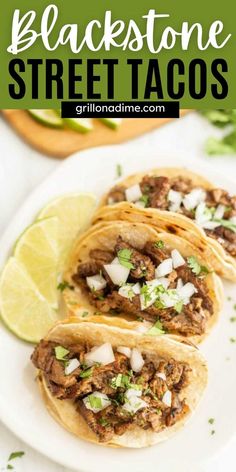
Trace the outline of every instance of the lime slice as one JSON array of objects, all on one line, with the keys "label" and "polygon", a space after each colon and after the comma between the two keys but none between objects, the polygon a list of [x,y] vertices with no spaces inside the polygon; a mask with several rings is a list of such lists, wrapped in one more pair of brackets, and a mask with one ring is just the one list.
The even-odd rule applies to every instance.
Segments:
[{"label": "lime slice", "polygon": [[63,120],[66,125],[70,128],[81,133],[85,133],[91,131],[93,128],[92,120],[88,118],[64,118]]},{"label": "lime slice", "polygon": [[58,318],[57,314],[39,292],[36,286],[21,263],[12,256],[8,261],[2,273],[0,281],[0,311],[3,320],[10,330],[20,338],[30,342],[37,342],[46,335],[48,331],[53,325]]},{"label": "lime slice", "polygon": [[58,234],[59,246],[59,266],[60,270],[63,270],[68,254],[74,241],[81,231],[85,230],[89,225],[95,206],[96,201],[95,196],[89,194],[76,193],[72,194],[68,194],[57,198],[44,207],[37,218],[42,218],[56,216],[59,221],[59,230]]},{"label": "lime slice", "polygon": [[43,296],[53,308],[57,308],[58,304],[57,281],[59,253],[58,237],[59,227],[59,221],[57,217],[43,219],[37,222],[28,227],[16,242],[14,254],[16,258],[24,267]]},{"label": "lime slice", "polygon": [[104,124],[113,129],[117,129],[120,125],[122,121],[122,118],[101,118],[100,121],[102,121]]},{"label": "lime slice", "polygon": [[42,124],[46,126],[60,128],[64,127],[63,126],[63,121],[56,111],[49,109],[30,109],[29,112],[32,116],[35,119]]}]

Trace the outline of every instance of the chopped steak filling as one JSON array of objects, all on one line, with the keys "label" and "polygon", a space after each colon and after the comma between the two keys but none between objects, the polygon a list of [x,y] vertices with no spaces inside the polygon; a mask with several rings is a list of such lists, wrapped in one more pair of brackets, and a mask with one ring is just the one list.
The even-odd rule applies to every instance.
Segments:
[{"label": "chopped steak filling", "polygon": [[[31,359],[34,365],[43,372],[52,395],[61,400],[69,399],[75,402],[75,407],[83,417],[90,428],[97,436],[100,442],[110,441],[114,435],[121,435],[135,427],[139,427],[145,430],[150,429],[156,432],[161,431],[165,428],[173,425],[183,417],[189,410],[188,406],[183,398],[182,390],[188,385],[190,368],[187,363],[178,362],[173,359],[156,359],[154,364],[147,355],[143,356],[143,367],[137,372],[131,370],[130,359],[117,351],[113,351],[115,360],[107,365],[96,364],[89,368],[84,361],[86,353],[90,352],[92,346],[84,345],[74,345],[58,346],[68,352],[62,360],[58,360],[56,353],[57,343],[42,340],[35,349]],[[79,366],[67,376],[64,369],[71,359],[77,359]],[[94,396],[101,395],[105,396],[107,404],[93,403],[90,398],[94,401]],[[89,406],[85,399],[92,404]],[[131,404],[132,408],[125,408]]]},{"label": "chopped steak filling", "polygon": [[[196,276],[183,258],[182,265],[174,269],[170,269],[170,273],[158,279],[156,275],[156,268],[167,259],[171,259],[171,250],[148,241],[142,250],[135,248],[118,237],[113,253],[109,252],[106,257],[104,251],[94,250],[90,252],[90,259],[83,263],[79,263],[77,270],[73,277],[74,285],[79,285],[99,312],[113,314],[126,313],[154,323],[158,318],[164,330],[173,333],[187,336],[204,334],[208,320],[213,313],[213,305],[204,276]],[[111,279],[104,265],[104,261],[111,261],[121,254],[125,254],[130,268],[128,278],[124,284],[116,285]],[[88,285],[86,278],[101,275],[106,284],[100,289],[92,289]],[[192,287],[193,291],[189,298],[177,299],[173,302],[171,297],[179,296],[179,285],[187,287]],[[140,293],[135,293],[132,288],[138,285]],[[152,304],[148,301],[154,296]],[[128,292],[124,293],[124,286]],[[156,281],[159,285],[155,286]],[[154,281],[154,289],[152,285]]]},{"label": "chopped steak filling", "polygon": [[[202,225],[208,236],[217,240],[231,256],[236,257],[236,218],[230,226],[226,222],[230,223],[232,217],[236,217],[236,196],[230,196],[228,192],[219,188],[206,190],[205,201],[206,208],[213,212],[220,206],[224,206],[223,213],[219,218],[218,226],[213,228]],[[172,178],[161,176],[153,176],[145,175],[139,185],[146,207],[157,208],[163,210],[170,210],[169,192],[172,190],[179,193],[183,198],[192,191],[197,188],[189,178],[179,176]],[[125,188],[121,186],[117,186],[110,190],[108,197],[108,203],[118,203],[126,200]],[[177,212],[197,221],[196,216],[196,208],[190,209],[182,203],[173,210]],[[226,223],[222,222],[224,219]]]}]

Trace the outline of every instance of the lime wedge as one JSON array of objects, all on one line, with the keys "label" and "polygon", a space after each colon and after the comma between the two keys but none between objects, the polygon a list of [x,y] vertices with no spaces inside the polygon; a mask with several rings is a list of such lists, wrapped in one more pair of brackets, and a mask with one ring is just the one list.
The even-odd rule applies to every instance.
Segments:
[{"label": "lime wedge", "polygon": [[23,266],[16,258],[11,257],[8,261],[1,275],[0,284],[0,311],[3,320],[9,329],[21,339],[31,342],[37,342],[46,335],[48,331],[53,325],[58,318],[56,311],[52,309],[48,303],[38,290],[36,286]]},{"label": "lime wedge", "polygon": [[101,118],[100,121],[102,121],[104,124],[113,129],[117,129],[120,125],[122,121],[122,118]]},{"label": "lime wedge", "polygon": [[62,128],[63,126],[63,121],[56,111],[55,110],[47,109],[30,109],[29,112],[32,116],[35,119],[42,124],[46,126],[58,128]]},{"label": "lime wedge", "polygon": [[81,133],[85,133],[91,131],[93,128],[92,120],[88,118],[64,118],[63,120],[66,125],[70,128],[76,131]]},{"label": "lime wedge", "polygon": [[59,243],[59,269],[63,270],[69,252],[74,241],[81,231],[85,230],[89,226],[96,202],[95,196],[89,194],[75,193],[73,194],[69,194],[56,198],[43,208],[38,217],[38,218],[42,218],[56,216],[59,221],[58,239]]},{"label": "lime wedge", "polygon": [[59,229],[59,221],[57,217],[52,217],[41,220],[33,224],[27,228],[17,241],[15,247],[14,255],[26,270],[42,295],[53,308],[57,308],[58,304],[57,282],[59,253],[58,235]]}]

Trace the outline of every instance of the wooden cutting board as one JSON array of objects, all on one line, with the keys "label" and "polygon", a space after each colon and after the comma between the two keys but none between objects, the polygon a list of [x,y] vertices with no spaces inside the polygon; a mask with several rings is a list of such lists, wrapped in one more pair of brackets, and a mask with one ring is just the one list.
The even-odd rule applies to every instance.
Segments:
[{"label": "wooden cutting board", "polygon": [[[94,120],[94,129],[90,132],[83,134],[67,129],[56,129],[47,127],[39,123],[32,118],[26,110],[1,110],[5,118],[22,139],[40,152],[58,158],[64,158],[77,151],[96,146],[107,144],[113,144],[125,141],[159,127],[173,120],[166,118],[149,118],[139,119],[128,118],[123,120],[121,126],[116,130],[110,129],[98,120]],[[190,110],[182,110],[180,113],[182,116]]]}]

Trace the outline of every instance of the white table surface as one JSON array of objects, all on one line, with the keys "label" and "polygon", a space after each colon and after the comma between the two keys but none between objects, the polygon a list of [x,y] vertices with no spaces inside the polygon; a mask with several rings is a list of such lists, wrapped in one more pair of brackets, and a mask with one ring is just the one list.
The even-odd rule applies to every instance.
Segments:
[{"label": "white table surface", "polygon": [[[14,213],[33,189],[51,172],[60,164],[59,160],[49,158],[34,151],[20,140],[2,119],[0,119],[0,231],[3,231]],[[204,140],[211,135],[218,135],[222,133],[210,125],[202,118],[196,114],[191,114],[164,127],[135,140],[130,141],[126,146],[143,147],[145,152],[145,144],[150,144],[168,154],[172,151],[180,155],[189,155],[189,160],[194,163],[196,159],[206,162],[211,163],[213,169],[236,178],[236,156],[222,157],[207,157],[204,152]],[[23,450],[25,454],[23,458],[17,459],[13,462],[15,472],[72,472],[49,460],[29,447],[16,437],[0,422],[0,470],[5,470],[9,454],[13,451]],[[234,472],[236,468],[236,436],[225,450],[198,472]],[[181,458],[176,458],[176,470],[171,472],[186,472],[181,467]]]}]

